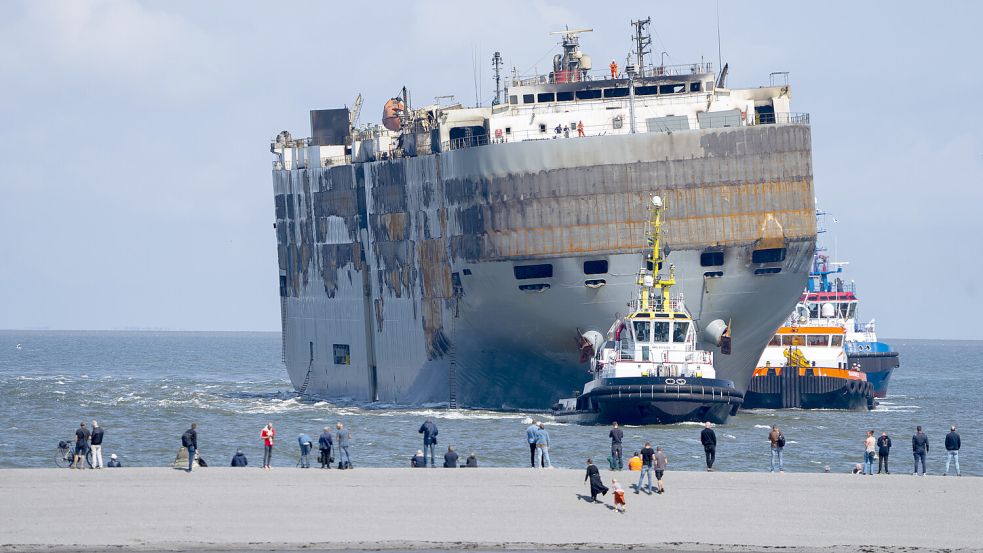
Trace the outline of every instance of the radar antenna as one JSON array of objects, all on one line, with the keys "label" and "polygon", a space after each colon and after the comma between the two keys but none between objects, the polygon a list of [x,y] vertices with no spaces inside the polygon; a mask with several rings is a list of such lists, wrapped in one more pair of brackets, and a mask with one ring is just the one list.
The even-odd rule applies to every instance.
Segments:
[{"label": "radar antenna", "polygon": [[635,33],[634,38],[637,63],[637,70],[640,76],[645,76],[644,66],[645,55],[652,53],[650,48],[652,42],[651,35],[647,28],[651,22],[651,16],[643,20],[631,21],[631,25],[635,27]]}]

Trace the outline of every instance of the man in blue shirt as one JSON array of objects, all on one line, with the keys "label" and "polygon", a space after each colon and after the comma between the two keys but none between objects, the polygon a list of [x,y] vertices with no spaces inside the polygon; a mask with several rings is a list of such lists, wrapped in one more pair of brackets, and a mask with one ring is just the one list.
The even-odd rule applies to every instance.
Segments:
[{"label": "man in blue shirt", "polygon": [[536,463],[542,468],[552,468],[549,456],[549,448],[551,444],[549,435],[545,428],[544,423],[540,421],[536,435]]},{"label": "man in blue shirt", "polygon": [[536,468],[536,436],[539,428],[538,427],[535,420],[532,420],[530,425],[526,429],[528,443],[530,450],[530,462],[532,468]]},{"label": "man in blue shirt", "polygon": [[330,427],[326,425],[319,437],[320,460],[322,469],[326,468],[330,469],[331,457],[331,451],[333,444],[333,439]]},{"label": "man in blue shirt", "polygon": [[301,433],[298,437],[298,441],[301,452],[301,454],[299,462],[300,468],[310,468],[309,458],[309,454],[312,448],[312,441],[310,437],[304,433]]},{"label": "man in blue shirt", "polygon": [[428,418],[419,429],[419,433],[423,434],[423,446],[424,458],[429,453],[431,467],[435,467],[435,446],[437,443],[438,427]]}]

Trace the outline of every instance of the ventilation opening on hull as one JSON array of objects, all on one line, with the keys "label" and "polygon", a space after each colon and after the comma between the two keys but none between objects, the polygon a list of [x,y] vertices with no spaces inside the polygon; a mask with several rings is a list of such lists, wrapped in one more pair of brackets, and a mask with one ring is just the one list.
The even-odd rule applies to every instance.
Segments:
[{"label": "ventilation opening on hull", "polygon": [[783,262],[786,256],[786,248],[769,248],[767,249],[760,249],[752,251],[752,263],[778,263]]},{"label": "ventilation opening on hull", "polygon": [[721,266],[724,264],[724,251],[710,251],[701,253],[700,262],[702,267]]},{"label": "ventilation opening on hull", "polygon": [[551,278],[553,275],[553,268],[552,264],[538,264],[536,265],[527,265],[515,266],[513,267],[514,275],[517,280],[544,278]]},{"label": "ventilation opening on hull", "polygon": [[705,278],[719,278],[723,276],[723,271],[708,271],[703,274]]},{"label": "ventilation opening on hull", "polygon": [[775,267],[765,268],[756,269],[754,272],[755,275],[762,275],[777,274],[781,272],[781,268]]},{"label": "ventilation opening on hull", "polygon": [[550,284],[540,283],[542,284],[519,285],[519,290],[529,292],[542,292],[550,288]]},{"label": "ventilation opening on hull", "polygon": [[583,265],[583,270],[584,274],[592,275],[593,274],[603,274],[608,272],[608,260],[591,260],[589,261],[585,261]]},{"label": "ventilation opening on hull", "polygon": [[585,286],[596,289],[606,285],[606,280],[602,279],[591,279],[585,281]]}]

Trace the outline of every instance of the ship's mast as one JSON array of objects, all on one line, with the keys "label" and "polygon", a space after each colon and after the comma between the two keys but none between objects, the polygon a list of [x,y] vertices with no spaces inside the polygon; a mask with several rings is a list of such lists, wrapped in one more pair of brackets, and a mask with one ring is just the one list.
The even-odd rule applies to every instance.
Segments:
[{"label": "ship's mast", "polygon": [[668,277],[662,277],[661,269],[665,259],[661,246],[665,207],[662,198],[656,195],[652,197],[649,213],[649,226],[646,237],[648,242],[652,246],[651,257],[652,267],[651,274],[647,274],[644,267],[640,273],[639,284],[641,288],[641,302],[640,311],[651,311],[654,307],[649,305],[650,298],[654,299],[656,290],[658,290],[661,305],[653,306],[668,310],[670,306],[670,288],[676,283],[673,264],[669,266]]},{"label": "ship's mast", "polygon": [[631,21],[631,25],[635,27],[635,37],[634,35],[637,64],[637,71],[640,76],[645,76],[645,72],[644,59],[646,54],[650,54],[651,36],[646,27],[651,24],[651,16],[643,20]]},{"label": "ship's mast", "polygon": [[496,51],[493,56],[492,63],[493,61],[494,75],[496,89],[495,100],[493,101],[493,105],[499,105],[501,102],[501,94],[500,77],[502,62],[502,58],[500,52]]}]

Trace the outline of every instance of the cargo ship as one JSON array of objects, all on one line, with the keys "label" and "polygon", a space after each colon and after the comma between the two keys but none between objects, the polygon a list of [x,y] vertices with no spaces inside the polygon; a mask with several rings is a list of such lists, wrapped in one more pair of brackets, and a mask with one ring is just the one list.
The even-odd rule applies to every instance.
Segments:
[{"label": "cargo ship", "polygon": [[722,423],[741,406],[742,396],[731,381],[716,378],[712,352],[697,349],[694,323],[682,297],[670,295],[676,281],[676,267],[667,263],[662,247],[662,229],[665,206],[658,195],[652,198],[651,230],[648,242],[652,244],[652,254],[647,257],[638,274],[638,296],[629,304],[630,314],[614,321],[605,337],[593,329],[583,334],[585,357],[589,358],[591,379],[576,397],[562,399],[551,408],[557,421],[569,421],[581,424],[608,424],[614,422],[631,425],[666,424],[689,421]]},{"label": "cargo ship", "polygon": [[[762,349],[801,295],[811,266],[816,234],[809,116],[793,112],[787,74],[773,73],[766,87],[730,88],[727,65],[718,73],[707,63],[664,65],[651,62],[645,47],[649,20],[635,21],[635,50],[625,63],[597,71],[579,41],[589,29],[561,30],[551,72],[537,75],[502,74],[496,62],[496,96],[491,105],[470,107],[444,102],[416,105],[407,87],[385,104],[381,125],[357,125],[360,99],[349,108],[311,110],[310,137],[298,138],[281,131],[271,143],[284,362],[292,384],[303,395],[398,404],[442,403],[451,406],[506,408],[541,407],[583,383],[579,329],[617,318],[635,291],[635,278],[644,254],[648,200],[656,193],[673,205],[666,237],[668,260],[684,275],[676,286],[688,299],[699,348],[714,352],[716,373],[744,392]],[[728,354],[716,343],[726,332]]]}]

